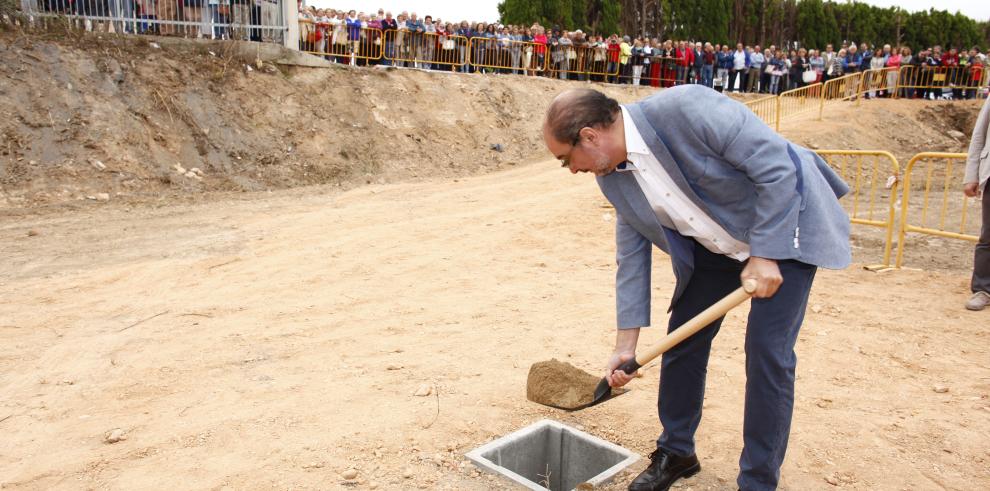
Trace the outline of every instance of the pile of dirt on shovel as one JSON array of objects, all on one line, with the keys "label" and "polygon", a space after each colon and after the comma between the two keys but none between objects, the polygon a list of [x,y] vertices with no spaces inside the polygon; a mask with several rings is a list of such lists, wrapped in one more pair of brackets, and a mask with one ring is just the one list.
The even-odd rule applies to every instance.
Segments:
[{"label": "pile of dirt on shovel", "polygon": [[554,407],[567,408],[574,408],[591,403],[594,398],[594,392],[601,378],[590,374],[568,363],[553,359],[548,361],[537,362],[532,365],[527,380],[527,399],[537,403]]}]

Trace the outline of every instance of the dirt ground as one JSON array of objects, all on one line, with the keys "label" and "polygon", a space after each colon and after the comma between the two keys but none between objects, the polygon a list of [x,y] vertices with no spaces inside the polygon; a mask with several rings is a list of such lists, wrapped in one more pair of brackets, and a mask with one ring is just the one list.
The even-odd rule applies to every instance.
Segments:
[{"label": "dirt ground", "polygon": [[[136,185],[122,197],[100,184],[114,181],[82,157],[115,138],[67,139],[50,162],[82,161],[75,175],[20,165],[35,175],[4,180],[4,208],[0,209],[0,395],[0,489],[500,489],[509,485],[467,464],[464,452],[542,418],[556,419],[646,455],[660,430],[655,411],[658,369],[649,365],[628,393],[602,405],[571,414],[527,402],[525,381],[531,363],[556,358],[598,374],[614,339],[614,214],[589,176],[571,176],[546,158],[535,137],[541,100],[568,85],[544,80],[528,88],[512,77],[475,78],[411,72],[321,71],[263,75],[341,86],[357,95],[378,81],[400,87],[435,79],[464,93],[450,100],[452,121],[474,106],[483,134],[495,100],[513,96],[505,126],[475,141],[413,121],[393,134],[374,126],[362,154],[374,169],[319,182],[275,179],[288,165],[276,159],[250,189],[233,189],[241,168],[204,165],[204,180],[167,174],[173,158],[100,161],[126,163]],[[873,232],[855,226],[856,264],[847,270],[820,272],[800,340],[796,410],[781,486],[784,490],[990,489],[990,316],[961,309],[968,294],[969,245],[945,241],[912,248],[914,269],[877,273],[862,270],[878,256]],[[741,441],[745,306],[730,315],[714,346],[698,446],[703,471],[676,489],[733,490]],[[964,144],[934,130],[949,103],[873,101],[869,108],[841,105],[823,122],[799,120],[784,129],[785,135],[808,146],[894,150],[899,158],[916,150],[896,138],[958,152]],[[662,326],[673,285],[667,257],[654,255],[654,325]],[[28,152],[42,152],[55,127],[8,123]],[[405,131],[420,136],[402,159],[376,159],[374,151]],[[321,139],[294,130],[298,143],[316,163]],[[516,133],[519,149],[498,153],[486,147],[495,136],[509,142]],[[217,142],[220,148],[261,148],[269,143],[252,139]],[[645,465],[645,458],[605,488],[620,489]],[[50,46],[38,49],[58,59],[89,56]],[[421,160],[432,153],[462,162],[459,168]],[[273,115],[273,131],[245,123],[256,135],[281,133],[280,116]],[[440,86],[405,104],[442,99]],[[654,327],[641,336],[644,346],[662,337]],[[276,88],[235,84],[231,93]],[[208,133],[233,134],[231,119]],[[84,198],[95,191],[111,194],[107,201]],[[213,156],[180,161],[186,169]],[[158,109],[151,117],[163,125],[169,118]],[[261,98],[253,110],[272,111]],[[331,132],[335,117],[318,122]],[[336,156],[318,165],[342,165]],[[517,103],[528,91],[544,93]]]}]

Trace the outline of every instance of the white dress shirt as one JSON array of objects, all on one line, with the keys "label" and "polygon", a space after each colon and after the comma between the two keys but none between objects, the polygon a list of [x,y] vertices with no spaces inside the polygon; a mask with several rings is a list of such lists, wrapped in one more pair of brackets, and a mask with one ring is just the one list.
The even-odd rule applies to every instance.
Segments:
[{"label": "white dress shirt", "polygon": [[628,171],[633,173],[639,185],[661,224],[673,228],[682,235],[691,237],[711,252],[727,256],[740,261],[746,260],[750,254],[749,245],[736,240],[722,227],[693,203],[673,181],[646,144],[625,108],[621,108],[623,120],[628,163],[625,169],[616,169],[620,172]]}]

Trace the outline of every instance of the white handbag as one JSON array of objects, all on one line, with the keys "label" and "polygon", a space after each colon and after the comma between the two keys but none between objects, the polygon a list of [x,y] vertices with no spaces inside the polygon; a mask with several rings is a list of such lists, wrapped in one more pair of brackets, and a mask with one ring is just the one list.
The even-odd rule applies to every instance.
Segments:
[{"label": "white handbag", "polygon": [[802,78],[803,82],[807,84],[814,83],[817,79],[817,73],[813,70],[803,71]]}]

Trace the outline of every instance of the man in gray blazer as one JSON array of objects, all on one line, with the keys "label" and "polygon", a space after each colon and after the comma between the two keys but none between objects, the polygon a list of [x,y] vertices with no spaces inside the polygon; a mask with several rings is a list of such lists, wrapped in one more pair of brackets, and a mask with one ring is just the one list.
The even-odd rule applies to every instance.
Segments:
[{"label": "man in gray blazer", "polygon": [[974,269],[971,284],[972,296],[966,304],[966,309],[978,311],[990,306],[990,203],[988,181],[990,177],[990,144],[987,140],[988,131],[990,131],[990,97],[984,104],[974,128],[968,154],[964,179],[964,194],[970,197],[979,197],[982,193],[982,225],[980,237],[975,249],[974,260]]},{"label": "man in gray blazer", "polygon": [[[571,90],[559,95],[549,107],[543,130],[547,147],[572,173],[591,172],[616,211],[617,274],[616,279],[617,325],[615,350],[608,359],[605,376],[614,387],[626,384],[632,376],[615,368],[634,355],[640,328],[650,326],[652,245],[670,255],[675,282],[668,331],[675,328],[739,286],[742,279],[754,278],[758,284],[748,320],[745,345],[747,374],[742,456],[737,484],[743,491],[776,489],[787,444],[793,407],[796,359],[794,349],[817,267],[842,269],[850,263],[849,219],[837,200],[849,189],[817,154],[789,142],[769,128],[745,106],[703,86],[687,85],[661,91],[642,101],[624,106],[590,88]],[[707,364],[712,341],[721,324],[721,318],[662,356],[658,409],[662,430],[649,466],[629,485],[630,490],[666,490],[678,479],[700,471],[693,438],[701,419]]]}]

